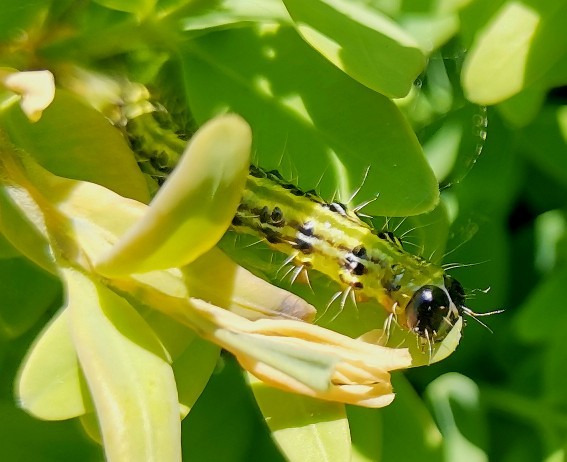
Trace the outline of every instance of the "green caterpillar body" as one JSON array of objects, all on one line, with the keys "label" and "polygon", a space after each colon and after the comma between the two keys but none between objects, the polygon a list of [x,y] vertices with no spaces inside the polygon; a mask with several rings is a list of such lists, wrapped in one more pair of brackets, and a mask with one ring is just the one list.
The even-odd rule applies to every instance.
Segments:
[{"label": "green caterpillar body", "polygon": [[237,231],[264,238],[272,248],[289,256],[289,260],[299,268],[312,269],[322,273],[339,283],[348,294],[352,291],[357,299],[375,299],[395,316],[399,324],[415,332],[420,336],[433,342],[442,340],[462,314],[464,303],[464,292],[461,285],[445,273],[442,268],[404,250],[400,241],[390,232],[377,232],[340,202],[326,203],[314,191],[304,192],[293,185],[284,181],[277,171],[266,171],[252,165],[242,200],[231,226]]},{"label": "green caterpillar body", "polygon": [[[388,310],[401,326],[415,333],[430,344],[441,341],[463,314],[476,315],[465,306],[465,295],[461,284],[447,275],[442,268],[404,250],[400,241],[390,232],[377,232],[341,203],[324,201],[313,191],[304,192],[284,180],[277,171],[267,171],[252,165],[241,202],[232,222],[235,231],[259,236],[273,249],[288,255],[288,260],[299,269],[313,269],[336,281],[343,289],[342,307],[350,293],[358,300],[375,299]],[[128,121],[126,134],[138,158],[141,169],[161,184],[174,166],[186,144],[178,135],[173,120],[168,113],[160,113],[166,122],[161,124],[149,113]]]}]

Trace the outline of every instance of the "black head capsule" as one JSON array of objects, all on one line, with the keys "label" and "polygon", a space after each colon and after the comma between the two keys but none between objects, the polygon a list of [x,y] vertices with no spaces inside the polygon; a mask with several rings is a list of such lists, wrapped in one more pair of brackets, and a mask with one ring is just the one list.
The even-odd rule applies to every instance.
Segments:
[{"label": "black head capsule", "polygon": [[455,279],[450,276],[446,275],[444,277],[444,285],[448,292],[449,296],[457,308],[460,314],[462,314],[462,310],[465,305],[465,301],[466,295],[463,286]]},{"label": "black head capsule", "polygon": [[415,332],[420,336],[431,341],[436,342],[443,340],[455,324],[461,315],[459,307],[450,297],[449,292],[443,288],[432,285],[425,285],[416,291],[407,306],[405,310],[408,328]]}]

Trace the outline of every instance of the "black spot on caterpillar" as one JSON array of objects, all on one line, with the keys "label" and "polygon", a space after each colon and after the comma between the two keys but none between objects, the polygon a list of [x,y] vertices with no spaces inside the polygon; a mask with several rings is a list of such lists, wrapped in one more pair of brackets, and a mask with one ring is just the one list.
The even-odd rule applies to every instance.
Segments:
[{"label": "black spot on caterpillar", "polygon": [[462,315],[473,313],[466,308],[464,291],[460,283],[446,274],[443,268],[404,250],[400,241],[392,232],[386,231],[377,232],[344,204],[337,202],[326,203],[313,191],[305,192],[285,181],[277,171],[267,171],[252,165],[241,203],[231,224],[236,231],[264,238],[272,248],[289,256],[289,260],[298,266],[308,267],[324,274],[361,299],[374,298],[397,318],[399,324],[431,343],[439,342],[444,338]]}]

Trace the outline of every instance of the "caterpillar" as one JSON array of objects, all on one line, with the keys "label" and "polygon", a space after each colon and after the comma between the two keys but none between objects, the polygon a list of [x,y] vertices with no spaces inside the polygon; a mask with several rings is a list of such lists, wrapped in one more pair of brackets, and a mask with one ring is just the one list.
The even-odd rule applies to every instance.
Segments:
[{"label": "caterpillar", "polygon": [[[313,190],[305,192],[285,180],[277,170],[270,171],[251,165],[241,202],[232,221],[232,227],[236,232],[254,235],[265,241],[273,249],[288,256],[286,262],[295,265],[294,279],[302,272],[314,270],[325,275],[343,288],[332,301],[342,294],[340,302],[342,310],[349,295],[356,300],[376,299],[390,314],[387,321],[395,320],[397,324],[411,332],[429,346],[442,341],[459,319],[466,315],[471,316],[484,326],[489,328],[476,318],[500,312],[476,313],[465,306],[466,296],[462,285],[441,267],[404,249],[401,241],[391,231],[378,231],[361,219],[358,213],[339,202],[326,202]],[[170,168],[159,159],[176,159],[184,149],[184,141],[174,132],[160,126],[150,114],[129,121],[127,134],[138,156],[142,169],[161,183]],[[160,140],[156,140],[156,133],[160,134]]]},{"label": "caterpillar", "polygon": [[264,239],[272,249],[288,255],[288,261],[296,265],[295,277],[302,271],[311,269],[322,273],[342,286],[342,307],[349,294],[360,300],[375,299],[391,313],[400,325],[415,333],[430,344],[443,340],[462,314],[477,315],[465,306],[465,292],[461,284],[438,266],[417,255],[405,251],[400,240],[391,231],[377,231],[359,217],[356,212],[348,209],[346,205],[338,202],[325,202],[313,191],[302,191],[294,185],[285,181],[276,170],[267,171],[252,164],[240,205],[232,221],[232,227],[238,232],[250,234]]}]

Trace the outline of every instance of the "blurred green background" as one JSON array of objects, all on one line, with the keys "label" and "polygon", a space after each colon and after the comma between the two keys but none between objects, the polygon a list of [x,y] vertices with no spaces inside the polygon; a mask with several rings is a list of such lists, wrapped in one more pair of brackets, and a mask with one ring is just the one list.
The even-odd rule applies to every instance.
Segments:
[{"label": "blurred green background", "polygon": [[[347,170],[332,167],[319,186],[324,197],[353,190],[368,165],[372,168],[360,196],[363,201],[380,189],[379,199],[369,207],[372,214],[394,216],[417,215],[407,223],[436,223],[416,230],[412,239],[435,259],[469,265],[450,271],[469,290],[469,307],[480,312],[504,308],[505,313],[482,319],[494,330],[493,334],[470,319],[459,348],[443,362],[394,375],[397,396],[392,406],[379,410],[348,408],[357,461],[563,461],[567,447],[567,314],[563,291],[567,284],[567,35],[564,25],[566,1],[339,1],[191,2],[174,0],[131,2],[124,0],[74,1],[6,0],[0,4],[0,66],[20,70],[51,69],[64,89],[92,104],[98,95],[69,84],[77,66],[146,84],[177,114],[176,127],[186,133],[214,114],[228,110],[239,112],[253,125],[256,163],[269,169],[277,166],[307,190],[315,185],[332,152]],[[60,283],[23,258],[0,235],[0,459],[4,461],[102,460],[103,451],[86,437],[78,421],[41,422],[23,413],[14,398],[13,385],[20,364],[33,339],[62,303]],[[282,460],[237,364],[226,354],[183,426],[184,458],[197,461]],[[68,120],[46,116],[46,121],[29,131],[12,111],[2,113],[1,125],[16,143],[38,157],[61,150]],[[84,142],[81,130],[96,140],[98,127],[80,118],[88,111],[63,100],[61,112],[80,121],[76,143]],[[437,191],[435,176],[441,187],[441,202],[434,219],[418,215],[434,207]],[[52,162],[54,172],[75,162],[63,156]],[[264,253],[256,251],[250,260],[259,268]],[[423,161],[414,131],[433,170]]]}]

